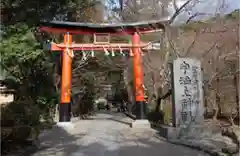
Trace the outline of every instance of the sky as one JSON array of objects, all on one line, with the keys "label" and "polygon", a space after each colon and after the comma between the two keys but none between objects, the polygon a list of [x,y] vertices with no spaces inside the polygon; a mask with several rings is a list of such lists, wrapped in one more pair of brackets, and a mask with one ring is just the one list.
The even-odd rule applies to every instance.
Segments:
[{"label": "sky", "polygon": [[[176,22],[185,22],[189,17],[190,16],[196,13],[205,13],[207,14],[202,17],[199,16],[196,20],[198,20],[198,18],[205,18],[210,16],[214,16],[214,14],[218,13],[222,14],[226,14],[231,12],[236,9],[240,9],[240,0],[199,0],[200,2],[195,5],[192,6],[191,4],[187,6],[187,11],[184,10],[176,19]],[[170,3],[168,7],[168,11],[172,14],[174,13],[174,9],[172,3]],[[185,3],[187,1],[185,0],[179,0],[176,2],[178,2],[177,4],[179,7]],[[221,5],[223,6],[222,8]],[[225,4],[223,5],[221,4]]]},{"label": "sky", "polygon": [[[197,9],[195,10],[203,12],[204,11],[210,12],[214,12],[216,10],[214,9],[221,8],[219,7],[223,4],[225,4],[221,11],[226,12],[230,12],[235,9],[240,8],[240,0],[197,0],[199,1],[195,6],[193,9]],[[187,0],[177,0],[177,5],[179,6],[183,5],[186,1]],[[170,12],[173,11],[173,7],[171,2],[170,5],[169,4],[168,9]]]},{"label": "sky", "polygon": [[[205,13],[207,14],[203,16],[199,16],[194,20],[204,19],[202,18],[207,18],[210,16],[215,16],[213,15],[217,13],[216,12],[223,14],[226,14],[231,12],[236,9],[240,9],[240,0],[192,0],[195,1],[199,1],[197,4],[193,5],[192,4],[188,5],[187,10],[184,10],[175,20],[177,23],[186,22],[186,21],[189,17],[190,16],[198,12],[199,13]],[[170,2],[168,6],[168,12],[170,13],[170,17],[174,12],[174,8],[171,2]],[[184,4],[187,0],[177,0],[177,4],[179,7]],[[223,3],[223,1],[225,5],[222,5],[225,7],[221,7],[221,6]],[[110,6],[109,5],[105,6],[110,8]]]}]

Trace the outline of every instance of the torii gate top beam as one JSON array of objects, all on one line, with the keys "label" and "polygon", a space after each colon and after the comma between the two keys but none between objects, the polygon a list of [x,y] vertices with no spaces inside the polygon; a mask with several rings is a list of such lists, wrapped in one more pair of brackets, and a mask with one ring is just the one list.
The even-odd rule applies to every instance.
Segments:
[{"label": "torii gate top beam", "polygon": [[148,21],[130,23],[111,24],[101,23],[103,24],[84,23],[74,22],[54,21],[41,21],[40,24],[40,28],[42,31],[60,33],[68,33],[66,32],[73,34],[90,34],[88,35],[99,33],[105,33],[123,35],[131,35],[135,33],[135,32],[142,33],[147,33],[152,32],[161,31],[165,29],[164,23],[168,22],[167,21],[167,20],[152,20]]}]

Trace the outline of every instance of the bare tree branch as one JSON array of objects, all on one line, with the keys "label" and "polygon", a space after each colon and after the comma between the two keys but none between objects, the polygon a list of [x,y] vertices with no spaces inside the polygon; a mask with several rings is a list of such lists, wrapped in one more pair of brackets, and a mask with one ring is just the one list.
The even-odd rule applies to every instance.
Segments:
[{"label": "bare tree branch", "polygon": [[181,12],[192,0],[188,0],[179,8],[177,8],[176,1],[177,0],[172,0],[174,1],[175,9],[176,9],[174,13],[170,19],[168,23],[168,24],[172,24],[173,22],[176,18]]}]

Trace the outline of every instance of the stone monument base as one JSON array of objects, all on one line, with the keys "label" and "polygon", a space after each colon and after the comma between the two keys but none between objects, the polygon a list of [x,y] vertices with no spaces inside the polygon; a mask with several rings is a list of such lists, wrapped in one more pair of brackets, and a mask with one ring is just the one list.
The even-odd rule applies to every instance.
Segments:
[{"label": "stone monument base", "polygon": [[165,126],[163,125],[159,127],[159,131],[160,135],[161,136],[167,139],[170,139],[177,138],[179,134],[180,130],[180,128],[173,127],[171,126],[166,126],[168,125]]},{"label": "stone monument base", "polygon": [[61,128],[65,130],[74,129],[75,127],[75,125],[71,122],[57,122],[56,127],[57,127]]},{"label": "stone monument base", "polygon": [[130,127],[133,128],[146,128],[150,129],[151,127],[151,125],[149,121],[147,120],[136,120],[130,124]]},{"label": "stone monument base", "polygon": [[192,125],[188,127],[183,126],[179,127],[175,127],[162,125],[159,127],[160,135],[163,137],[167,139],[180,139],[182,138],[194,136],[202,132],[203,130],[202,125]]}]

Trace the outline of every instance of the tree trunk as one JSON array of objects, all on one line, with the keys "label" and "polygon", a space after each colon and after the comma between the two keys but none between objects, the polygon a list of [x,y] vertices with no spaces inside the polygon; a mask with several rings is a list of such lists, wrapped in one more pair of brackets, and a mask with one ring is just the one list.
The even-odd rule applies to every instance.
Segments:
[{"label": "tree trunk", "polygon": [[212,113],[214,113],[212,118],[213,120],[217,120],[217,117],[219,110],[217,102],[217,94],[216,90],[212,90],[210,94],[212,94],[210,96],[210,100],[212,100],[213,110],[214,112]]},{"label": "tree trunk", "polygon": [[236,91],[236,107],[237,113],[236,111],[237,115],[236,113],[236,118],[238,118],[239,120],[240,116],[240,111],[239,104],[240,106],[239,95],[239,87],[238,78],[238,74],[237,72],[234,76],[234,84]]},{"label": "tree trunk", "polygon": [[217,116],[220,116],[222,112],[221,111],[220,99],[219,92],[220,94],[219,86],[220,84],[219,83],[220,81],[218,77],[217,79],[216,82],[217,80],[216,91],[216,104],[218,108]]},{"label": "tree trunk", "polygon": [[[217,117],[221,115],[221,111],[220,100],[219,92],[220,93],[219,87],[220,83],[219,85],[220,80],[218,74],[217,76],[215,86],[216,87],[215,94],[214,107],[215,105],[213,120],[217,120]],[[217,73],[219,72],[219,71],[217,67],[215,69],[216,74]]]}]

